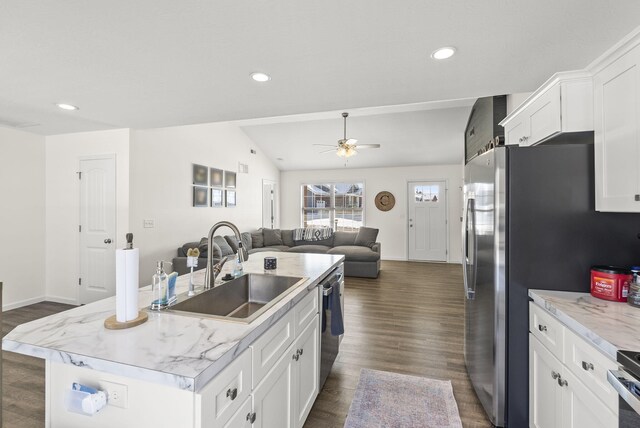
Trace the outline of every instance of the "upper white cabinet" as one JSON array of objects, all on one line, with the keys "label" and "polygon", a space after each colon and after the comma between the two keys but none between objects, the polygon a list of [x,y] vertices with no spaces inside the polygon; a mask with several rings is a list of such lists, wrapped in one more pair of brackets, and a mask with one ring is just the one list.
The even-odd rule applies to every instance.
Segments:
[{"label": "upper white cabinet", "polygon": [[640,175],[638,171],[640,158],[640,35],[636,34],[622,41],[590,66],[594,73],[595,182],[596,194],[596,210],[618,212],[640,212]]},{"label": "upper white cabinet", "polygon": [[540,143],[562,132],[580,132],[593,130],[593,86],[591,73],[583,71],[573,71],[557,73],[546,82],[500,123],[504,128],[506,144],[528,146]]}]

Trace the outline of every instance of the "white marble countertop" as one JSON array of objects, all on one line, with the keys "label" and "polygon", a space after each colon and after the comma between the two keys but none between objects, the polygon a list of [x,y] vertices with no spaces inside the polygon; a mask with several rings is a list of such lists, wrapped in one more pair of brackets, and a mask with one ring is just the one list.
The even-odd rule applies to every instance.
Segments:
[{"label": "white marble countertop", "polygon": [[633,307],[626,303],[609,301],[596,298],[587,293],[545,290],[529,290],[529,295],[535,303],[543,308],[580,336],[592,344],[615,361],[617,350],[640,351],[640,308]]},{"label": "white marble countertop", "polygon": [[[306,281],[249,324],[179,315],[165,312],[149,312],[148,322],[126,330],[109,330],[104,327],[104,320],[115,313],[115,296],[18,326],[3,339],[2,346],[4,350],[83,367],[127,377],[159,383],[197,392],[308,293],[308,287],[316,285],[334,268],[343,262],[344,256],[336,255],[265,252],[252,255],[243,265],[245,273],[263,273],[263,256],[274,256],[278,258],[277,275],[307,277]],[[152,299],[150,285],[140,289],[139,308],[147,307]],[[188,274],[177,279],[176,288],[177,295],[188,290]],[[202,284],[204,279],[204,269],[194,273],[194,283]],[[225,266],[221,276],[230,271],[232,266]]]}]

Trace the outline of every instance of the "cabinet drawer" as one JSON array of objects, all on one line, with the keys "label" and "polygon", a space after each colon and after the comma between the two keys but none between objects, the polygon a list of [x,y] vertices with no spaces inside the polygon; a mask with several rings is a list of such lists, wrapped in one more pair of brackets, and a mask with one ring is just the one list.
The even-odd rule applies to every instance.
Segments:
[{"label": "cabinet drawer", "polygon": [[565,327],[564,340],[564,363],[582,383],[598,397],[612,410],[617,412],[618,406],[618,394],[607,380],[607,371],[617,369],[617,364],[608,358],[587,342]]},{"label": "cabinet drawer", "polygon": [[255,341],[251,346],[253,353],[253,367],[252,374],[253,382],[252,384],[254,389],[274,365],[283,353],[294,341],[294,311],[289,311],[278,322]]},{"label": "cabinet drawer", "polygon": [[319,313],[319,296],[318,289],[314,287],[313,291],[309,292],[294,308],[295,331],[294,334],[295,336],[299,335],[313,318]]},{"label": "cabinet drawer", "polygon": [[[227,422],[222,428],[251,428],[250,416],[252,412],[252,397],[248,396],[238,410]],[[221,425],[215,425],[218,426],[223,426]]]},{"label": "cabinet drawer", "polygon": [[562,344],[564,327],[554,318],[543,309],[531,302],[530,301],[529,306],[530,313],[528,318],[530,318],[529,327],[530,332],[559,359],[562,360],[563,345]]},{"label": "cabinet drawer", "polygon": [[251,389],[251,350],[247,349],[231,363],[196,395],[196,414],[200,415],[203,427],[223,426],[241,406],[247,397],[249,397]]}]

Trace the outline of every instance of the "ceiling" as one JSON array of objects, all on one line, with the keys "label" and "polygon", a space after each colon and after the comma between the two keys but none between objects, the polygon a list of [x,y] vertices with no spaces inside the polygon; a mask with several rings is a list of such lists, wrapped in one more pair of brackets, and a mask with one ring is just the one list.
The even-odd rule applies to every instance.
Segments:
[{"label": "ceiling", "polygon": [[[325,112],[356,111],[364,108],[472,98],[488,95],[532,91],[557,71],[582,68],[638,25],[640,3],[636,0],[559,0],[406,0],[399,2],[375,0],[272,0],[202,1],[184,0],[40,1],[6,0],[0,1],[0,123],[45,135],[115,128],[147,128]],[[353,136],[362,142],[386,145],[379,151],[389,157],[419,139],[430,147],[419,151],[439,156],[441,148],[430,145],[439,140],[418,134],[424,130],[423,124],[409,124],[407,119],[430,120],[436,128],[444,116],[460,117],[461,111],[442,113],[416,110],[387,118],[353,119]],[[309,131],[299,123],[280,127],[270,124],[246,126],[245,131],[274,159],[284,140],[276,130],[295,138],[290,142],[313,141],[333,142],[340,137],[340,114],[335,121],[309,121]],[[459,52],[449,60],[435,62],[428,57],[437,47],[454,45]],[[248,78],[255,71],[267,72],[273,79],[263,85]],[[62,102],[80,106],[77,112],[62,111],[53,104]],[[358,162],[368,165],[364,151]],[[427,135],[442,136],[432,128]]]}]

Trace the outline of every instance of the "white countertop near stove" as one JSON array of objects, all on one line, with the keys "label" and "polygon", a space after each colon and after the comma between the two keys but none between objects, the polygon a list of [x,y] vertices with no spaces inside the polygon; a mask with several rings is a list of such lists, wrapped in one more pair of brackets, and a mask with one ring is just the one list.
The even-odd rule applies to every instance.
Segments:
[{"label": "white countertop near stove", "polygon": [[640,308],[633,307],[626,303],[607,301],[593,297],[588,293],[533,289],[528,291],[535,304],[539,305],[580,336],[592,344],[615,361],[617,350],[640,351]]},{"label": "white countertop near stove", "polygon": [[[2,346],[4,350],[162,384],[197,392],[308,293],[308,288],[315,286],[333,269],[343,262],[345,256],[335,255],[265,252],[252,255],[243,265],[245,273],[263,273],[263,256],[274,256],[278,258],[277,275],[305,277],[309,278],[250,324],[179,315],[163,312],[149,312],[148,322],[126,330],[109,330],[104,327],[104,320],[115,313],[115,296],[18,326],[3,339]],[[139,308],[148,307],[152,299],[150,286],[145,286],[139,292]],[[188,290],[188,274],[178,278],[176,285],[177,295]],[[194,273],[194,283],[204,282],[204,269]],[[225,266],[221,276],[230,270],[232,266]]]}]

